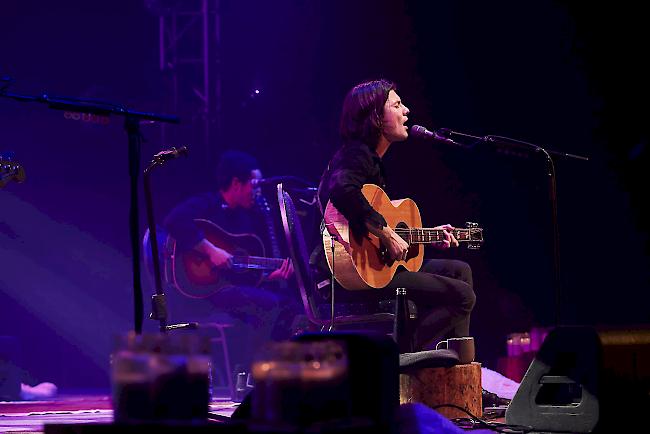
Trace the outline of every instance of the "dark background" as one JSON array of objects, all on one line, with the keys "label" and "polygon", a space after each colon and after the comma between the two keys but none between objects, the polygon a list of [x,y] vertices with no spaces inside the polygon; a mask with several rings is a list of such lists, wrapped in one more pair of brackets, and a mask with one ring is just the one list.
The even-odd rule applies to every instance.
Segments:
[{"label": "dark background", "polygon": [[[224,149],[247,150],[259,159],[265,176],[296,175],[315,183],[338,143],[337,124],[342,98],[352,85],[369,78],[385,77],[398,82],[398,92],[411,111],[409,123],[453,129],[478,135],[495,134],[524,140],[552,150],[588,156],[590,161],[555,159],[563,284],[561,318],[563,323],[609,325],[649,323],[648,215],[642,205],[648,194],[648,65],[643,60],[649,39],[640,6],[618,6],[556,1],[521,2],[387,1],[220,1],[221,43],[219,54],[222,87],[221,112],[209,145],[202,144],[188,94],[175,108],[170,102],[169,74],[158,69],[158,18],[151,7],[162,2],[117,0],[111,2],[10,0],[0,4],[0,74],[15,77],[12,92],[90,97],[120,102],[136,109],[179,114],[184,124],[166,129],[164,144],[159,126],[144,125],[143,163],[167,146],[186,144],[193,151],[187,160],[177,161],[155,174],[156,212],[159,218],[188,194],[212,189],[213,164]],[[106,387],[111,336],[133,327],[128,212],[127,142],[120,117],[112,117],[107,125],[68,119],[60,110],[0,98],[0,152],[13,151],[28,173],[25,184],[10,184],[0,192],[0,334],[18,337],[22,350],[18,358],[30,381],[52,381],[65,388]],[[485,230],[486,245],[479,252],[453,251],[448,255],[468,261],[473,266],[478,300],[472,322],[479,359],[491,368],[505,351],[506,334],[555,323],[551,224],[545,163],[537,153],[523,159],[481,147],[467,151],[411,140],[395,144],[386,156],[391,198],[409,196],[417,201],[427,225],[478,221]]]}]

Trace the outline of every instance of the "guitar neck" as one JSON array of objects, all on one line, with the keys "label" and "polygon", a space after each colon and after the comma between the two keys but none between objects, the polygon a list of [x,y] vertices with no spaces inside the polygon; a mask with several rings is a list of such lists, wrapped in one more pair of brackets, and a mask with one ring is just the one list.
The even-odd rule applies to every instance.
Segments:
[{"label": "guitar neck", "polygon": [[[435,242],[444,241],[446,238],[443,230],[430,228],[395,228],[394,231],[410,244],[429,244]],[[461,229],[463,228],[450,231],[459,242],[465,242],[474,241],[472,234],[477,230],[471,228]]]},{"label": "guitar neck", "polygon": [[233,264],[235,267],[251,269],[260,269],[273,270],[279,268],[284,260],[280,258],[271,258],[252,256],[233,256]]}]

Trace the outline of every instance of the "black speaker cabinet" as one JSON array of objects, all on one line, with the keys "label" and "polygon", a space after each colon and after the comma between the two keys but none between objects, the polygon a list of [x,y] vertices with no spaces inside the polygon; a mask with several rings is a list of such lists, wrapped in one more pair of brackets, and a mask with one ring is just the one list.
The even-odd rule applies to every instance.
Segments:
[{"label": "black speaker cabinet", "polygon": [[623,429],[640,429],[640,422],[650,410],[650,329],[602,330],[586,327],[558,327],[548,335],[524,377],[518,390],[506,412],[507,424],[527,425],[538,431],[563,431],[583,433],[594,432],[619,432]]}]

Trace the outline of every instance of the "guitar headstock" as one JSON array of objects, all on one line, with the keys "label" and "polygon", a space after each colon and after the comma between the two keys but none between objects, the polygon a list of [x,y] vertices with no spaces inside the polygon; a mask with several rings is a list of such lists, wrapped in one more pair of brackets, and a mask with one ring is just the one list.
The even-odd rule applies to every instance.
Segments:
[{"label": "guitar headstock", "polygon": [[468,241],[467,245],[468,249],[475,250],[479,250],[484,240],[483,237],[483,228],[478,227],[478,223],[472,222],[466,222],[466,226],[468,234]]},{"label": "guitar headstock", "polygon": [[12,160],[11,156],[4,156],[0,154],[0,188],[4,187],[7,183],[13,180],[20,183],[25,180],[25,173],[24,169],[21,164],[17,162]]}]

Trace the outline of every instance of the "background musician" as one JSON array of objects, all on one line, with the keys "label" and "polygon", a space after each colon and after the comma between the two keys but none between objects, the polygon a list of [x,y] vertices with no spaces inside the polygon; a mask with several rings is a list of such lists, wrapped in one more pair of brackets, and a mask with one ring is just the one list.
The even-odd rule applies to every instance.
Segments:
[{"label": "background musician", "polygon": [[[191,250],[197,251],[205,255],[217,270],[226,270],[232,266],[233,253],[214,245],[196,223],[195,219],[209,220],[230,234],[251,234],[262,240],[266,254],[270,255],[279,251],[273,225],[262,204],[260,194],[251,181],[262,176],[258,163],[254,157],[238,151],[227,151],[222,156],[217,167],[217,191],[194,196],[175,207],[164,220],[164,227],[175,240],[178,255]],[[295,287],[278,284],[289,280],[293,274],[293,265],[285,258],[278,268],[266,273],[260,286],[244,285],[228,286],[220,289],[206,299],[193,299],[175,294],[175,299],[171,304],[172,314],[180,310],[184,316],[192,320],[208,319],[217,311],[226,312],[240,323],[238,328],[245,331],[246,339],[238,339],[234,359],[247,367],[254,353],[262,343],[270,339],[281,340],[289,337],[292,321],[300,311],[299,299]]]}]

